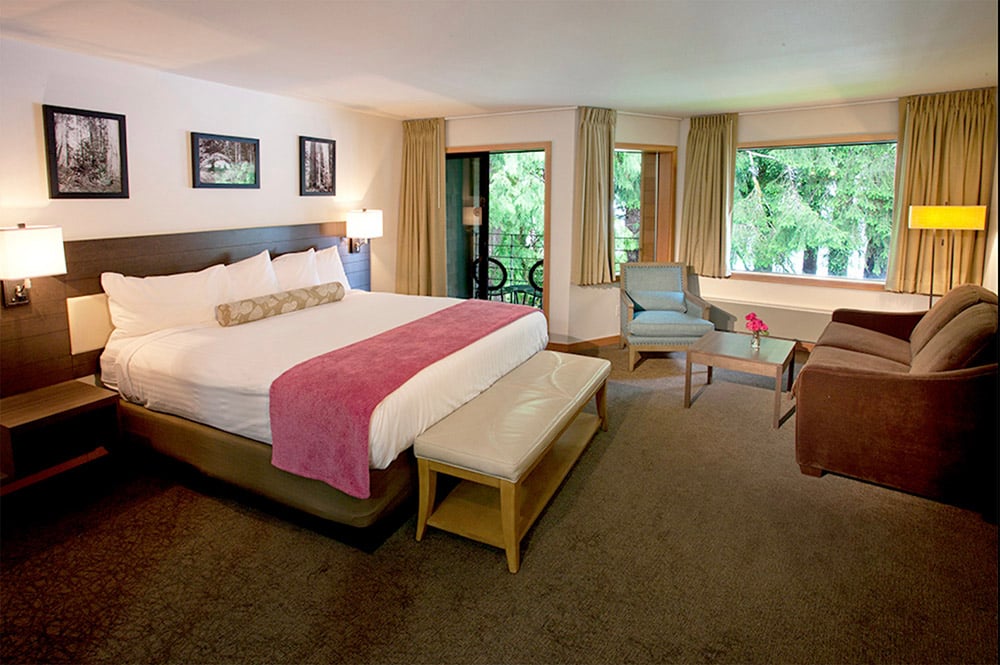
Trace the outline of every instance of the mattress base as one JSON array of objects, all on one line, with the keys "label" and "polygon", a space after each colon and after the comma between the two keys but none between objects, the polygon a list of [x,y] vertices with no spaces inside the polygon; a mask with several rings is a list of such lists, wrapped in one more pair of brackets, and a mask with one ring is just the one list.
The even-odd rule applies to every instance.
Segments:
[{"label": "mattress base", "polygon": [[383,470],[371,470],[370,499],[359,499],[348,495],[320,481],[297,476],[273,467],[270,462],[271,446],[172,415],[156,412],[122,400],[120,404],[120,419],[122,431],[131,439],[156,451],[187,464],[209,477],[218,479],[325,521],[362,529],[374,526],[396,514],[398,509],[415,495],[416,482],[415,461],[410,450],[400,454],[390,466]]}]

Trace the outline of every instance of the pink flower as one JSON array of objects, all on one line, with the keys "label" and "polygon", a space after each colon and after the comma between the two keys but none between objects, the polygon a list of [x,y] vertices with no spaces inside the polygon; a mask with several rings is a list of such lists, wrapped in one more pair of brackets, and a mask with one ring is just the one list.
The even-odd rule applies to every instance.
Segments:
[{"label": "pink flower", "polygon": [[768,334],[768,325],[753,312],[749,312],[745,317],[746,321],[746,328],[752,332],[758,333],[764,335]]}]

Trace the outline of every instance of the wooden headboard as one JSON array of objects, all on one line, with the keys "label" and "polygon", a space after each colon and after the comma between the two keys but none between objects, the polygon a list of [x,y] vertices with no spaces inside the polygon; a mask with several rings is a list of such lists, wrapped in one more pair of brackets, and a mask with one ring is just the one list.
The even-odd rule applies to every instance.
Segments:
[{"label": "wooden headboard", "polygon": [[100,350],[73,355],[71,351],[66,298],[102,293],[99,274],[107,271],[139,276],[166,274],[199,270],[218,263],[230,263],[255,255],[266,248],[274,256],[289,252],[338,246],[345,270],[353,288],[370,290],[370,252],[367,243],[359,253],[349,255],[342,222],[322,223],[74,241],[65,242],[67,275],[32,279],[31,304],[3,310],[0,318],[0,397],[95,373]]}]

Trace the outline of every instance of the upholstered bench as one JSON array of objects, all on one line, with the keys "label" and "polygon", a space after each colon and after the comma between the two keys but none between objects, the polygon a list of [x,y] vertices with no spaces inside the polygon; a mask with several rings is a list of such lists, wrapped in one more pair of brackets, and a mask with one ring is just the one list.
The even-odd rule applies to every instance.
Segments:
[{"label": "upholstered bench", "polygon": [[[518,572],[520,561],[520,541],[547,504],[599,428],[607,430],[606,384],[611,368],[608,360],[542,350],[479,395],[417,437],[413,449],[418,462],[419,502],[416,538],[420,542],[428,525],[504,549],[510,573]],[[439,504],[437,500],[437,477],[439,473],[461,479]],[[582,411],[591,398],[596,398],[596,414]]]}]

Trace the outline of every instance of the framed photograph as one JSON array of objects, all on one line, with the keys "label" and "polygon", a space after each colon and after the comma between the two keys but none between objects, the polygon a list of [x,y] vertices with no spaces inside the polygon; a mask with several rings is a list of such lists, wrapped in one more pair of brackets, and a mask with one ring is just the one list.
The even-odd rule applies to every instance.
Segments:
[{"label": "framed photograph", "polygon": [[50,198],[129,198],[125,119],[124,115],[46,105],[42,105]]},{"label": "framed photograph", "polygon": [[331,140],[311,137],[299,136],[300,156],[300,196],[318,196],[322,195],[331,196],[336,194],[336,162],[335,141]]},{"label": "framed photograph", "polygon": [[191,144],[193,187],[198,188],[259,188],[259,139],[257,139],[191,132]]}]

